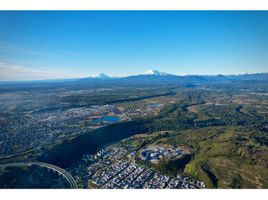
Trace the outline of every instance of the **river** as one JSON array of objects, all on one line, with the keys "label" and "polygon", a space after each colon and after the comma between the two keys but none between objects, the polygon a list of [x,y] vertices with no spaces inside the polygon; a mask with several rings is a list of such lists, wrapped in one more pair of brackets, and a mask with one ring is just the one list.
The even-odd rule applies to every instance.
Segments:
[{"label": "river", "polygon": [[109,144],[117,142],[132,135],[140,133],[147,131],[148,130],[143,129],[143,125],[142,122],[136,121],[129,122],[125,122],[113,124],[95,130],[77,137],[71,140],[67,140],[60,144],[55,146],[50,149],[45,151],[42,155],[37,158],[37,161],[50,163],[63,168],[67,168],[79,160],[83,154],[88,153],[93,153],[97,152],[99,148],[103,147]]}]

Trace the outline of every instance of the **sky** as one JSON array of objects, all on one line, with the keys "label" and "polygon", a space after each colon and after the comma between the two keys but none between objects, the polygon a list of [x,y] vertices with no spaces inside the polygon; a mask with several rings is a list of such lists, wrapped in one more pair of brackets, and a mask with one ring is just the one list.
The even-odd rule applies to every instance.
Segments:
[{"label": "sky", "polygon": [[114,76],[126,76],[136,74],[140,74],[149,69],[153,69],[168,73],[180,75],[185,74],[234,74],[264,72],[268,72],[268,11],[130,11],[0,11],[0,81],[31,80],[86,77],[102,72]]}]

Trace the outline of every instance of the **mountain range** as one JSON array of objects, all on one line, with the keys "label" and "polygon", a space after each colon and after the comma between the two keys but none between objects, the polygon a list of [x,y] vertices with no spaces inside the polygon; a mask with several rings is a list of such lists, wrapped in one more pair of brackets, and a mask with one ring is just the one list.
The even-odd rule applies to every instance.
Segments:
[{"label": "mountain range", "polygon": [[234,81],[268,81],[268,73],[243,74],[237,75],[220,75],[222,74],[216,75],[175,75],[166,73],[151,69],[143,73],[137,75],[133,75],[125,77],[112,77],[103,73],[101,73],[95,76],[80,79],[77,81],[96,83],[110,83],[117,84],[115,83],[122,84],[198,84],[221,83],[228,83]]},{"label": "mountain range", "polygon": [[116,77],[110,76],[102,72],[98,74],[88,77],[84,78],[66,79],[44,80],[36,81],[24,81],[2,82],[0,80],[0,85],[17,84],[23,85],[24,84],[30,84],[34,83],[38,84],[47,83],[51,83],[59,85],[63,84],[74,85],[103,85],[107,84],[120,85],[162,85],[166,84],[173,85],[195,85],[210,84],[227,83],[231,83],[240,81],[245,82],[268,82],[268,73],[241,74],[235,75],[224,75],[220,74],[216,75],[177,75],[166,73],[151,69],[143,73],[137,75],[133,75],[124,77]]}]

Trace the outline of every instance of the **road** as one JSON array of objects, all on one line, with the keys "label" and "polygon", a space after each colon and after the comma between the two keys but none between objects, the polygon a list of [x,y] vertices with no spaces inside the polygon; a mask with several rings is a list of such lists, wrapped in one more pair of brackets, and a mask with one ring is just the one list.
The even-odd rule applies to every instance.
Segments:
[{"label": "road", "polygon": [[33,165],[50,169],[57,172],[57,173],[61,175],[68,181],[72,189],[78,188],[76,182],[72,176],[65,170],[59,167],[48,163],[38,162],[14,162],[16,163],[12,163],[0,164],[0,166],[1,168],[13,166],[31,166]]}]

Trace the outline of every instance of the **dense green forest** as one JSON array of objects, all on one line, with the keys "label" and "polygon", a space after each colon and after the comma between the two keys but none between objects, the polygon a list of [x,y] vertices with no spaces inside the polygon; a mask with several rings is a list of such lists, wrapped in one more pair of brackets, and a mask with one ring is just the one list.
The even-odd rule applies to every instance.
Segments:
[{"label": "dense green forest", "polygon": [[[165,107],[156,118],[146,120],[145,127],[151,131],[173,131],[156,142],[158,144],[167,144],[175,146],[185,146],[191,150],[192,156],[188,163],[183,170],[183,173],[197,178],[205,182],[208,187],[217,188],[268,188],[268,123],[266,103],[267,99],[260,95],[256,95],[226,91],[222,92],[214,91],[191,90],[178,93],[176,104],[170,105]],[[174,161],[163,160],[157,165],[156,169],[167,174],[176,174],[179,169]]]}]

